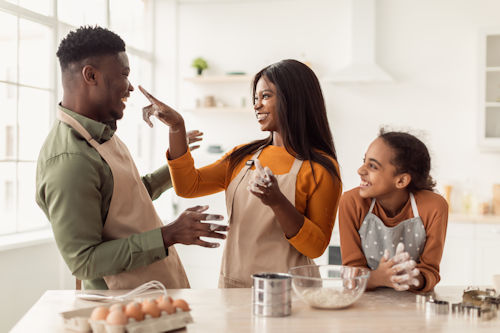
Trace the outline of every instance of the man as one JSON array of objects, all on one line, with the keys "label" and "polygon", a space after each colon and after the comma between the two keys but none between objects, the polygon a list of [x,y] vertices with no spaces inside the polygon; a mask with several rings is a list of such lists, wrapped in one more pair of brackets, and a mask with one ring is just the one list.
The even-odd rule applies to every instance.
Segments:
[{"label": "man", "polygon": [[198,206],[188,209],[169,225],[163,226],[151,202],[172,185],[167,165],[141,179],[126,147],[114,133],[116,129],[116,121],[122,118],[126,99],[134,89],[128,79],[130,70],[124,42],[118,35],[106,29],[98,27],[82,27],[66,35],[60,44],[57,52],[62,72],[63,98],[58,107],[57,121],[45,141],[38,159],[36,189],[36,199],[51,223],[57,245],[66,263],[74,276],[83,281],[85,289],[130,289],[150,280],[162,281],[169,288],[188,288],[189,284],[182,265],[173,246],[176,243],[215,247],[219,244],[202,241],[199,237],[226,238],[220,231],[227,231],[227,227],[209,223],[201,223],[200,220],[221,220],[222,216],[202,213],[209,207]]}]

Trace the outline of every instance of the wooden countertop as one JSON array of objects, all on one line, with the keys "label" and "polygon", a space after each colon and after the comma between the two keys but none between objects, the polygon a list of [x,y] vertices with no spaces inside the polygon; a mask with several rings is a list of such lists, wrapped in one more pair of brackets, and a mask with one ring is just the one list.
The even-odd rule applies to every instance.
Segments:
[{"label": "wooden countertop", "polygon": [[[189,302],[194,323],[187,325],[187,332],[315,332],[404,332],[408,331],[429,332],[500,332],[500,317],[487,321],[474,321],[462,318],[455,318],[451,315],[427,314],[416,306],[414,294],[407,292],[397,292],[387,289],[381,289],[374,292],[367,292],[351,307],[341,310],[314,310],[294,296],[291,316],[280,318],[255,317],[252,313],[251,289],[180,289],[167,291],[173,298],[183,298]],[[74,297],[78,291],[68,290],[49,290],[44,294],[13,328],[11,333],[39,332],[64,332],[62,319],[59,313],[80,308],[96,306],[100,303],[79,300]],[[438,297],[455,302],[459,301],[464,287],[436,287]]]}]

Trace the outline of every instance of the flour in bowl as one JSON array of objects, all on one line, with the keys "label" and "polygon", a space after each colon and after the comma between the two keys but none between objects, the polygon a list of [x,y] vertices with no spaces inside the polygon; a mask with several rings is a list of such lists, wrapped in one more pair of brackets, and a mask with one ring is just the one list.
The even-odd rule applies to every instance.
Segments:
[{"label": "flour in bowl", "polygon": [[357,299],[356,295],[351,294],[342,292],[338,290],[329,288],[308,288],[301,293],[303,297],[311,306],[321,308],[340,308],[345,307],[349,305]]}]

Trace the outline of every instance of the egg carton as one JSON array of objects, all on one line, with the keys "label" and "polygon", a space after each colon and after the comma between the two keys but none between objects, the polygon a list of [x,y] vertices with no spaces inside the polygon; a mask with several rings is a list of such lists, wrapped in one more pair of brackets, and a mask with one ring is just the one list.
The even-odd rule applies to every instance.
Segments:
[{"label": "egg carton", "polygon": [[[190,312],[185,312],[180,309],[176,309],[176,313],[168,314],[162,310],[160,317],[154,318],[147,314],[143,321],[136,321],[130,317],[128,325],[112,325],[108,324],[103,320],[96,321],[90,319],[91,314],[95,307],[86,308],[64,312],[60,313],[63,319],[65,329],[77,332],[112,333],[116,333],[129,332],[127,333],[164,332],[183,328],[188,324],[193,322]],[[113,304],[126,304],[126,302],[121,302]]]}]

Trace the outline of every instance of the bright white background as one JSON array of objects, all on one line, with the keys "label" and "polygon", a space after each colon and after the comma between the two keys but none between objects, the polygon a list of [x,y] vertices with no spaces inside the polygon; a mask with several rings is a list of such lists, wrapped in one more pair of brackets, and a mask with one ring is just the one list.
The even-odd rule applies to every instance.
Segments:
[{"label": "bright white background", "polygon": [[[453,210],[461,212],[463,193],[471,193],[479,201],[491,199],[491,184],[499,182],[500,153],[481,152],[476,143],[476,124],[478,108],[478,31],[485,27],[500,26],[500,2],[492,0],[377,0],[376,51],[377,62],[394,78],[394,83],[334,84],[325,81],[350,61],[349,0],[191,1],[156,0],[155,50],[156,54],[155,93],[164,100],[180,108],[193,106],[196,98],[202,97],[205,92],[182,78],[195,75],[189,63],[197,56],[205,57],[211,67],[205,75],[223,74],[228,71],[244,71],[251,74],[271,63],[284,58],[308,59],[320,79],[327,103],[328,116],[336,144],[345,190],[358,185],[357,170],[366,148],[375,137],[381,124],[397,129],[410,129],[426,142],[432,154],[433,172],[440,190],[445,183],[454,185]],[[58,252],[51,242],[28,248],[0,252],[2,294],[8,299],[13,299],[14,292],[22,295],[14,308],[10,303],[0,307],[7,314],[0,324],[0,331],[8,330],[46,289],[72,288],[73,282],[64,265],[58,264]],[[201,128],[206,134],[204,145],[219,144],[228,150],[237,144],[262,136],[251,113],[236,114],[212,113],[204,115],[186,114],[188,128]],[[194,286],[214,286],[221,250],[209,252],[181,248],[180,252]],[[187,201],[176,199],[170,191],[157,204],[158,209],[167,220],[173,217],[172,201],[182,206],[206,202],[213,203],[215,212],[224,213],[223,196]],[[147,171],[164,163],[164,149],[168,146],[164,128],[157,122],[151,154],[153,160],[141,171]],[[217,97],[227,103],[235,103],[233,95],[238,95],[238,102],[251,87],[223,87]],[[198,164],[204,164],[216,157],[200,150],[194,154]],[[459,265],[464,258],[461,253],[449,256]],[[125,117],[136,117],[139,110],[129,108]],[[500,267],[499,262],[490,262],[492,266]]]}]

